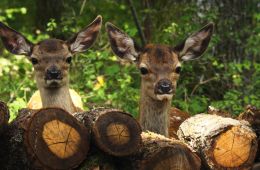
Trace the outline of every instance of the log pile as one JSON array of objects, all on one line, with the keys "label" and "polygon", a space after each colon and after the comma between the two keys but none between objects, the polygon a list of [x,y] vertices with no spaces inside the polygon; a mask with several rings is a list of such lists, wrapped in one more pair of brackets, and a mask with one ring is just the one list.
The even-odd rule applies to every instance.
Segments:
[{"label": "log pile", "polygon": [[[211,115],[201,114],[189,118],[186,114],[175,109],[173,114],[184,118],[173,127],[174,131],[178,131],[178,136],[181,140],[167,138],[163,136],[150,132],[142,132],[139,123],[129,114],[117,109],[98,108],[85,112],[76,113],[72,115],[62,109],[56,108],[52,108],[37,110],[24,109],[20,111],[16,119],[12,122],[8,124],[9,116],[8,108],[5,103],[0,102],[0,147],[0,165],[1,169],[17,169],[21,170],[40,169],[57,169],[61,170],[74,169],[104,169],[111,170],[115,169],[160,170],[165,170],[169,169],[173,170],[226,169],[232,170],[233,169],[243,170],[252,168],[256,153],[257,147],[257,137],[253,130],[259,135],[259,110],[251,107],[241,114],[237,120],[220,116],[214,113]],[[257,170],[260,164],[255,164],[253,170]],[[178,119],[171,122],[180,121]],[[253,128],[251,130],[250,123]]]},{"label": "log pile", "polygon": [[225,118],[217,115],[201,114],[192,117],[183,122],[180,127],[178,131],[178,137],[183,141],[189,144],[192,148],[198,152],[202,160],[204,168],[211,169],[216,169],[220,170],[229,169],[249,169],[251,168],[255,158],[257,149],[257,139],[256,135],[250,127],[244,122],[229,118]]}]

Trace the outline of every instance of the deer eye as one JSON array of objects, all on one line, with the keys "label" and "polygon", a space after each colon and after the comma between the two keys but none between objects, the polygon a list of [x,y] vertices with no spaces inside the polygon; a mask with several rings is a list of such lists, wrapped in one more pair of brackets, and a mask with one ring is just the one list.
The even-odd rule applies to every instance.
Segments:
[{"label": "deer eye", "polygon": [[141,67],[140,70],[141,74],[144,75],[148,74],[148,69],[144,67]]},{"label": "deer eye", "polygon": [[181,71],[181,67],[180,66],[176,67],[175,72],[175,73],[180,74]]},{"label": "deer eye", "polygon": [[34,58],[31,58],[31,61],[33,65],[38,64],[38,59]]},{"label": "deer eye", "polygon": [[66,60],[67,63],[70,64],[72,60],[72,57],[68,57]]}]

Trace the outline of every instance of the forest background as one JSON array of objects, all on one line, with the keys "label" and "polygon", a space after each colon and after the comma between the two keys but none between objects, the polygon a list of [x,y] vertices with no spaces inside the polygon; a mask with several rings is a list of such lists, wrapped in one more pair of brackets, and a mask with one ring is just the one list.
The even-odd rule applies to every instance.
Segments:
[{"label": "forest background", "polygon": [[[46,38],[53,37],[65,40],[90,23],[98,14],[102,15],[104,22],[110,21],[126,32],[142,45],[144,40],[148,43],[175,45],[179,43],[189,35],[209,22],[215,22],[215,32],[207,52],[198,60],[183,63],[183,67],[175,96],[172,105],[193,114],[205,112],[209,105],[229,111],[234,114],[239,114],[248,103],[260,108],[260,2],[255,0],[147,0],[24,0],[0,0],[0,21],[23,33],[28,39],[35,43]],[[94,46],[84,54],[80,54],[73,58],[70,73],[70,87],[76,90],[82,97],[86,110],[94,106],[110,106],[120,108],[137,116],[138,108],[140,81],[139,72],[134,65],[120,62],[111,51],[105,30],[104,24],[101,33]],[[2,43],[0,43],[0,100],[7,102],[11,110],[11,119],[15,118],[18,109],[24,108],[31,96],[37,88],[34,79],[32,64],[23,56],[12,55],[5,50]],[[132,12],[133,8],[136,12],[144,37],[142,40]]]}]

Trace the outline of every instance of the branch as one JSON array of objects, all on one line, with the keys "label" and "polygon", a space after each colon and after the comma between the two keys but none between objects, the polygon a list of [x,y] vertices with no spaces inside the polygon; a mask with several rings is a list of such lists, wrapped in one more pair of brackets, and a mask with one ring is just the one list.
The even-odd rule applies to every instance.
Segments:
[{"label": "branch", "polygon": [[204,76],[203,74],[200,78],[200,79],[199,83],[195,85],[191,93],[191,96],[195,93],[196,89],[201,85],[205,84],[211,81],[216,79],[218,77],[213,77],[206,80],[203,80]]},{"label": "branch", "polygon": [[146,40],[144,36],[144,34],[141,27],[140,23],[137,17],[137,13],[132,1],[133,0],[127,0],[127,1],[130,6],[131,12],[134,18],[135,23],[138,30],[139,35],[141,39],[141,40],[143,47],[146,43]]}]

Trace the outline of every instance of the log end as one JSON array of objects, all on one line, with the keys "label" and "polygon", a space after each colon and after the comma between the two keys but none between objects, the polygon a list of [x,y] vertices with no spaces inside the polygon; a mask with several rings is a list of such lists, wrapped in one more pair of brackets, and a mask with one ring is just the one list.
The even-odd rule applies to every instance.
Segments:
[{"label": "log end", "polygon": [[136,152],[140,145],[141,141],[141,130],[140,126],[136,120],[130,115],[118,110],[106,110],[106,114],[101,114],[96,121],[93,127],[93,131],[96,143],[101,149],[111,155],[118,156],[124,156],[129,155],[135,152]]},{"label": "log end", "polygon": [[32,117],[28,123],[27,129],[24,135],[25,137],[25,142],[29,154],[35,162],[35,166],[39,166],[44,168],[57,169],[71,169],[77,166],[84,160],[89,149],[89,130],[80,124],[75,118],[65,111],[61,109],[50,108],[48,109],[43,109],[35,113]]},{"label": "log end", "polygon": [[254,162],[254,157],[255,159],[257,145],[256,138],[255,134],[246,130],[246,129],[242,128],[239,126],[234,126],[228,130],[220,135],[215,141],[215,143],[213,149],[213,156],[215,161],[217,165],[227,168],[231,168],[246,167]]}]

